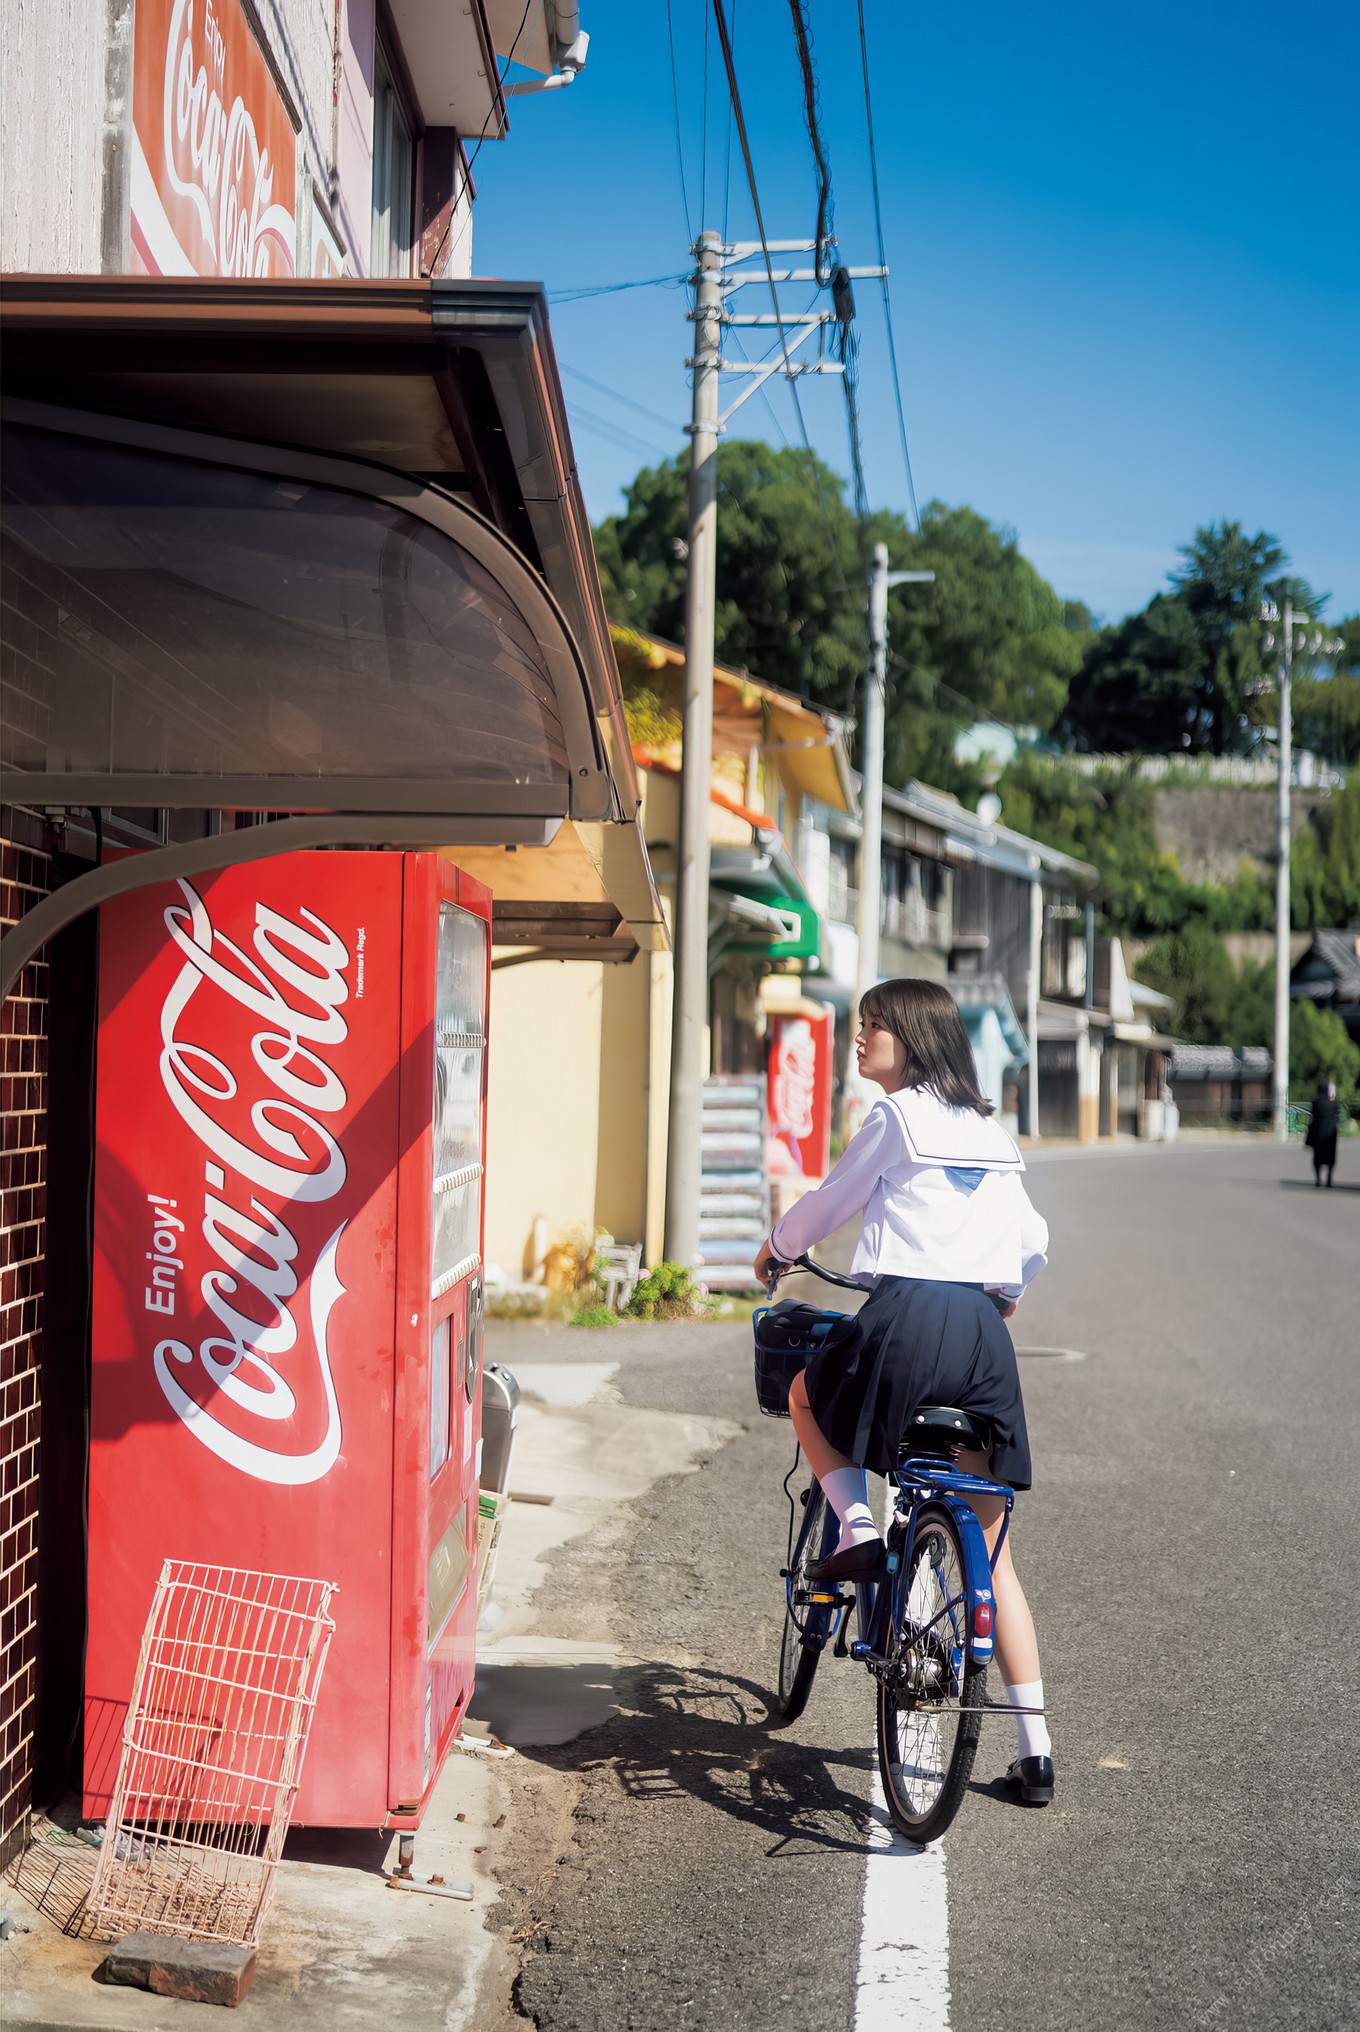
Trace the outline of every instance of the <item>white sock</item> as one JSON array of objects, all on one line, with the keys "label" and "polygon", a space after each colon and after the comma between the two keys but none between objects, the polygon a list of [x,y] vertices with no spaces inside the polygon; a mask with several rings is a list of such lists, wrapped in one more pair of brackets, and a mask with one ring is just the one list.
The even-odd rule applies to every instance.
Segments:
[{"label": "white sock", "polygon": [[[1045,1717],[1041,1714],[1022,1714],[1017,1715],[1018,1735],[1018,1755],[1022,1758],[1051,1755],[1052,1744]],[[1044,1704],[1043,1683],[1039,1681],[1018,1684],[1007,1687],[1007,1697],[1014,1708],[1042,1708]]]},{"label": "white sock", "polygon": [[821,1479],[822,1490],[842,1525],[837,1549],[843,1549],[878,1537],[880,1533],[868,1501],[866,1472],[861,1468],[850,1467],[832,1471]]}]

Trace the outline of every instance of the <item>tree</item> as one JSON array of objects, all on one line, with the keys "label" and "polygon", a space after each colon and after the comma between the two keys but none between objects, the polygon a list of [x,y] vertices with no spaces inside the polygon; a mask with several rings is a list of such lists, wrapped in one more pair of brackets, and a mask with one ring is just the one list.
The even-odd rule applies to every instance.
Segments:
[{"label": "tree", "polygon": [[1344,645],[1334,667],[1318,665],[1296,669],[1293,698],[1293,723],[1296,746],[1314,751],[1331,764],[1347,767],[1360,763],[1360,615],[1343,618],[1334,631]]},{"label": "tree", "polygon": [[1174,859],[1159,848],[1155,822],[1155,785],[1140,779],[1135,765],[1113,764],[1088,773],[1067,759],[1031,752],[1019,754],[1000,780],[1003,812],[1007,825],[1094,864],[1100,873],[1100,909],[1107,928],[1121,934],[1147,935],[1198,923],[1216,931],[1256,929],[1273,922],[1273,892],[1245,859],[1231,887],[1186,882]]},{"label": "tree", "polygon": [[1190,542],[1180,547],[1181,567],[1170,575],[1173,588],[1188,610],[1202,647],[1195,705],[1187,731],[1189,750],[1221,755],[1247,746],[1247,729],[1258,720],[1263,674],[1261,607],[1270,589],[1291,590],[1302,610],[1311,612],[1311,595],[1303,584],[1282,579],[1289,558],[1275,537],[1262,530],[1248,536],[1240,523],[1225,520],[1198,528]]},{"label": "tree", "polygon": [[1334,1080],[1343,1107],[1354,1108],[1360,1081],[1360,1047],[1351,1040],[1341,1019],[1334,1011],[1321,1009],[1302,997],[1292,1003],[1290,1031],[1290,1085],[1294,1098],[1306,1098],[1322,1079]]},{"label": "tree", "polygon": [[1158,594],[1144,611],[1100,632],[1090,643],[1069,694],[1061,725],[1062,733],[1079,748],[1098,753],[1181,753],[1186,749],[1186,735],[1195,718],[1204,647],[1187,603],[1174,595]]},{"label": "tree", "polygon": [[[736,439],[718,445],[718,530],[716,643],[719,659],[800,695],[847,707],[864,668],[867,646],[860,552],[854,519],[845,505],[840,480],[813,455]],[[686,568],[688,458],[684,456],[640,472],[626,491],[624,514],[606,518],[594,532],[607,609],[614,621],[679,642],[683,639]]]},{"label": "tree", "polygon": [[1310,823],[1294,836],[1291,854],[1291,921],[1295,929],[1360,925],[1360,770],[1355,770],[1346,783],[1310,813]]},{"label": "tree", "polygon": [[1223,942],[1204,925],[1192,923],[1152,941],[1138,961],[1138,979],[1175,999],[1174,1033],[1184,1042],[1198,1044],[1237,1044],[1234,1008],[1239,980]]},{"label": "tree", "polygon": [[[871,515],[862,533],[845,502],[841,482],[828,468],[800,451],[744,441],[722,442],[717,453],[719,501],[715,647],[720,659],[835,709],[853,711],[867,658],[865,546],[883,540],[893,568],[935,571],[935,584],[897,588],[890,596],[886,759],[888,780],[901,783],[915,773],[950,788],[960,780],[952,749],[958,727],[985,716],[1047,728],[1057,716],[1081,656],[1081,624],[1022,555],[1014,537],[968,509],[928,503],[918,533],[892,512]],[[606,519],[596,531],[597,556],[611,618],[678,641],[683,633],[687,466],[684,457],[640,473],[627,491],[624,514]]]},{"label": "tree", "polygon": [[1218,755],[1249,750],[1275,715],[1274,666],[1264,647],[1263,601],[1291,597],[1297,614],[1314,617],[1323,602],[1303,580],[1284,576],[1289,559],[1275,538],[1262,530],[1248,535],[1239,523],[1224,520],[1200,528],[1180,551],[1181,565],[1171,576],[1171,591],[1157,594],[1143,611],[1089,638],[1061,725],[1062,736],[1085,750],[1100,753],[1150,752]]},{"label": "tree", "polygon": [[1081,659],[1082,632],[1055,592],[1021,553],[1013,532],[994,527],[974,511],[933,501],[923,509],[919,534],[905,532],[889,544],[892,566],[935,571],[934,585],[900,588],[890,602],[890,669],[897,692],[888,727],[889,775],[896,782],[916,773],[947,783],[952,771],[952,738],[956,727],[971,720],[991,718],[1044,731],[1054,725]]}]

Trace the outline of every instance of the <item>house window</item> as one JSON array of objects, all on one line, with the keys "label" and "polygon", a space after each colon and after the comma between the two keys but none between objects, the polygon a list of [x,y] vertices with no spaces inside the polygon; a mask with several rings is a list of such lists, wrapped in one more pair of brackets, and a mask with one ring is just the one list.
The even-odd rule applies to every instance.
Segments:
[{"label": "house window", "polygon": [[374,86],[373,222],[370,271],[374,276],[411,274],[413,241],[414,145],[412,126],[380,38],[376,47]]}]

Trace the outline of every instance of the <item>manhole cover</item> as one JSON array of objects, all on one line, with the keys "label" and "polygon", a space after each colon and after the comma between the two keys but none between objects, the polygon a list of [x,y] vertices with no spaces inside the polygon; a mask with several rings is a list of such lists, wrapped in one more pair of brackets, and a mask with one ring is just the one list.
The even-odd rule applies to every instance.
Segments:
[{"label": "manhole cover", "polygon": [[1037,1346],[1021,1346],[1016,1349],[1017,1356],[1043,1358],[1063,1362],[1081,1362],[1088,1358],[1086,1353],[1079,1350],[1064,1348]]}]

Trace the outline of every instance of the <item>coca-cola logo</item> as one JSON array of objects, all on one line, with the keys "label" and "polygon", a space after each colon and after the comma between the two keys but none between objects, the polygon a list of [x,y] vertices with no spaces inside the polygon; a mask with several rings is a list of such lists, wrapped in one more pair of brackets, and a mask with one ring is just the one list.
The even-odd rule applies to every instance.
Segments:
[{"label": "coca-cola logo", "polygon": [[771,1091],[771,1112],[776,1132],[799,1142],[812,1134],[814,1126],[814,1104],[817,1064],[816,1045],[810,1023],[800,1018],[784,1023],[776,1044]]},{"label": "coca-cola logo", "polygon": [[208,0],[203,3],[202,56],[195,49],[195,0],[174,0],[165,54],[162,118],[165,173],[170,188],[192,206],[214,273],[235,278],[267,277],[279,262],[289,274],[293,271],[295,232],[292,188],[275,188],[280,168],[259,136],[256,121],[240,92],[231,92],[227,79],[228,42]]},{"label": "coca-cola logo", "polygon": [[[308,1263],[297,1230],[318,1225],[306,1208],[335,1199],[348,1177],[344,1150],[325,1120],[345,1110],[348,1092],[326,1054],[345,1042],[351,953],[336,931],[303,906],[294,919],[256,901],[250,953],[214,925],[201,895],[181,878],[184,900],[165,909],[164,926],[184,960],[161,1006],[159,1072],[165,1095],[203,1156],[202,1240],[215,1263],[198,1278],[198,1296],[218,1325],[194,1346],[184,1339],[162,1339],[153,1350],[154,1370],[166,1399],[194,1437],[230,1465],[259,1480],[294,1485],[322,1479],[339,1455],[343,1430],[327,1338],[332,1310],[343,1291],[336,1260],[345,1220],[323,1235]],[[186,1193],[149,1196],[157,1208],[146,1310],[163,1314],[176,1308],[176,1246],[187,1251],[193,1222]],[[293,1305],[304,1281],[309,1289],[301,1322]]]}]

